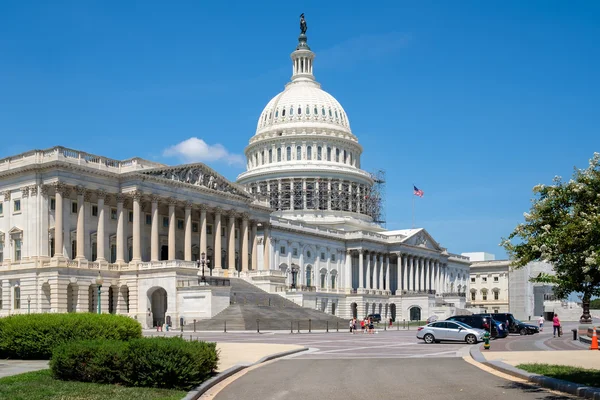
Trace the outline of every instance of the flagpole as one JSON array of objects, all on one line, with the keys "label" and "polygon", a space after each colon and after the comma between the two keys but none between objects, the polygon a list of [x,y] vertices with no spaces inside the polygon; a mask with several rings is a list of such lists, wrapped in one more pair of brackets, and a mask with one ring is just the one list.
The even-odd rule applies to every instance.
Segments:
[{"label": "flagpole", "polygon": [[[413,192],[412,201],[412,229],[414,229],[415,223],[415,196]],[[413,183],[413,187],[414,189],[414,185]]]}]

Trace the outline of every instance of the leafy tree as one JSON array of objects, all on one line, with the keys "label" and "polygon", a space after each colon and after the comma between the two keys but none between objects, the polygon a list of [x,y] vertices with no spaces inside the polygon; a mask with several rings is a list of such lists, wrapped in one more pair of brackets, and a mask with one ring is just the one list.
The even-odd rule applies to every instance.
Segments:
[{"label": "leafy tree", "polygon": [[512,265],[516,268],[522,267],[532,261],[545,261],[553,264],[555,275],[543,273],[531,280],[535,282],[554,284],[554,292],[557,297],[564,298],[574,292],[583,293],[584,312],[580,322],[592,322],[589,313],[589,302],[592,297],[600,294],[600,153],[595,153],[586,169],[575,169],[572,179],[565,183],[560,176],[555,177],[552,185],[538,185],[533,188],[534,196],[530,212],[524,214],[525,222],[518,225],[515,229],[501,244],[513,260]]},{"label": "leafy tree", "polygon": [[600,299],[595,299],[590,302],[590,308],[593,309],[600,309]]}]

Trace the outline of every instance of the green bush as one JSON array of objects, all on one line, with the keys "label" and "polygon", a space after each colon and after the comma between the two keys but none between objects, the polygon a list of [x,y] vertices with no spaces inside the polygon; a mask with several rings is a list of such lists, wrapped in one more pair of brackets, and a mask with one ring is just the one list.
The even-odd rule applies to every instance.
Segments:
[{"label": "green bush", "polygon": [[54,377],[59,379],[101,383],[120,383],[130,386],[184,389],[189,389],[208,379],[217,367],[218,357],[215,343],[191,342],[176,338],[149,338],[135,339],[127,342],[111,341],[85,341],[66,344],[55,348],[50,364]]},{"label": "green bush", "polygon": [[37,359],[49,359],[55,346],[65,343],[80,340],[108,339],[117,340],[128,340],[141,337],[141,325],[130,317],[107,314],[77,313],[70,313],[66,314],[37,314],[17,315],[4,318],[0,318],[0,358]]}]

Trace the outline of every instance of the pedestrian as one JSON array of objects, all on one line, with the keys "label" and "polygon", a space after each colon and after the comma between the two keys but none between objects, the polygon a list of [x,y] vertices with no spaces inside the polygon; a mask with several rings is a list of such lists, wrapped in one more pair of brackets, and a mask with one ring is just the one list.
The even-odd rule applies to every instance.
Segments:
[{"label": "pedestrian", "polygon": [[540,332],[543,332],[543,326],[545,321],[543,316],[542,314],[538,320],[539,328]]},{"label": "pedestrian", "polygon": [[393,324],[393,320],[391,317],[389,320],[389,327],[392,328]]},{"label": "pedestrian", "polygon": [[351,319],[349,323],[349,328],[351,335],[353,332],[353,325],[354,327],[353,319]]},{"label": "pedestrian", "polygon": [[365,331],[365,319],[363,319],[363,321],[362,319],[360,323],[361,327],[361,333],[363,333],[364,335]]},{"label": "pedestrian", "polygon": [[557,333],[559,338],[561,335],[561,328],[560,321],[557,314],[555,312],[553,319],[553,336],[556,337]]}]

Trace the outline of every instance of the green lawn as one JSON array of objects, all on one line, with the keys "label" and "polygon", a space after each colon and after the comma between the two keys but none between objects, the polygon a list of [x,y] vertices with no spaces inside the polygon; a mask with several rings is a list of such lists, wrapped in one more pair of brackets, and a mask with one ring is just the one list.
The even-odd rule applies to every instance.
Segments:
[{"label": "green lawn", "polygon": [[184,391],[147,388],[136,388],[111,385],[56,380],[52,378],[50,369],[26,373],[8,377],[0,378],[0,399],[23,400],[117,400],[143,399],[180,400],[188,393]]},{"label": "green lawn", "polygon": [[516,367],[531,373],[534,373],[575,383],[582,384],[587,386],[600,387],[600,370],[596,369],[587,369],[560,365],[540,364],[521,364]]}]

